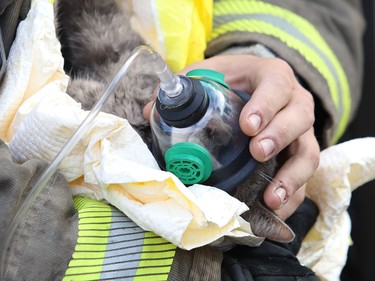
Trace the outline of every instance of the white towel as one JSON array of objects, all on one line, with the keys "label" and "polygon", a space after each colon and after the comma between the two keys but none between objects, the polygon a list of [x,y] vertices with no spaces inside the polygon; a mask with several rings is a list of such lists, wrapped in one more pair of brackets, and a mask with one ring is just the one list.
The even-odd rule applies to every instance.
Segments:
[{"label": "white towel", "polygon": [[340,280],[340,273],[346,262],[348,248],[350,244],[350,236],[351,224],[347,209],[350,203],[352,190],[353,191],[365,183],[375,179],[375,137],[369,137],[351,140],[328,148],[321,153],[321,157],[320,164],[314,176],[309,180],[306,191],[308,196],[318,205],[320,212],[317,222],[305,238],[298,256],[302,263],[314,270],[323,280],[331,281]]}]

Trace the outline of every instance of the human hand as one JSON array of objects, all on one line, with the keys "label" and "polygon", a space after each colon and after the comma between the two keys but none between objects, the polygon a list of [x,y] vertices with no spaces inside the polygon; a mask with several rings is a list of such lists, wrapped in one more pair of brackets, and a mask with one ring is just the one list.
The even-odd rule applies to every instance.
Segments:
[{"label": "human hand", "polygon": [[[319,160],[319,146],[313,132],[314,114],[314,102],[311,94],[298,83],[292,69],[286,62],[276,58],[261,58],[248,55],[233,55],[231,56],[217,56],[191,65],[182,71],[182,75],[193,69],[202,68],[212,69],[225,74],[225,81],[234,89],[238,89],[252,94],[251,98],[241,112],[239,123],[243,132],[252,137],[249,148],[252,155],[258,161],[265,161],[277,155],[282,151],[281,156],[286,160],[275,176],[276,180],[269,184],[264,193],[264,202],[283,219],[289,217],[302,202],[304,198],[304,185],[316,170]],[[148,117],[150,105],[144,110]]]}]

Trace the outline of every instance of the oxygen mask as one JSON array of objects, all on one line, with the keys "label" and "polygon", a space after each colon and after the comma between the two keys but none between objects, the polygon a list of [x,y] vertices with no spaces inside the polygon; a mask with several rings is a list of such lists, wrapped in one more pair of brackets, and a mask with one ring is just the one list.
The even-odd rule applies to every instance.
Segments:
[{"label": "oxygen mask", "polygon": [[150,123],[153,136],[152,150],[161,168],[174,174],[186,185],[201,183],[219,188],[230,193],[256,168],[256,162],[249,152],[249,144],[250,138],[241,131],[239,124],[239,116],[241,110],[250,96],[246,93],[233,90],[224,82],[224,77],[222,73],[206,69],[197,69],[189,72],[186,76],[175,76],[176,82],[175,91],[165,90],[161,83],[158,96],[151,111]]}]

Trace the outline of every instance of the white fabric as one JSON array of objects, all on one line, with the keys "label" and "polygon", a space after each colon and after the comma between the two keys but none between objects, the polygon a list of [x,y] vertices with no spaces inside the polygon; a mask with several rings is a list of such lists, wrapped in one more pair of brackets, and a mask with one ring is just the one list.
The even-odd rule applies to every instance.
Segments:
[{"label": "white fabric", "polygon": [[305,238],[298,256],[301,262],[315,271],[324,280],[331,281],[340,280],[340,274],[342,269],[346,262],[347,256],[347,251],[350,244],[350,230],[351,226],[347,211],[351,198],[352,191],[375,178],[375,137],[364,138],[356,139],[339,144],[326,149],[321,154],[320,164],[314,176],[309,180],[306,191],[308,196],[318,205],[320,212],[317,222]]}]

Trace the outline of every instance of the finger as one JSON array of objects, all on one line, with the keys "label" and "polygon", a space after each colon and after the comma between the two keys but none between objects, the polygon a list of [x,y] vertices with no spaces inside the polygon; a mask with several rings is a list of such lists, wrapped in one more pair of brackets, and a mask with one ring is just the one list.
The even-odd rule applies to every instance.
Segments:
[{"label": "finger", "polygon": [[211,69],[223,73],[225,76],[225,82],[233,88],[245,91],[252,92],[255,88],[256,80],[261,77],[265,76],[261,73],[269,73],[269,69],[274,66],[273,62],[277,59],[261,58],[250,55],[221,55],[206,59],[202,61],[191,64],[184,69],[180,71],[180,74],[185,74],[191,70],[201,68]]},{"label": "finger", "polygon": [[319,152],[320,154],[319,146],[314,135],[313,129],[311,128],[288,147],[289,152],[292,156],[284,163],[275,176],[276,182],[278,184],[272,183],[265,189],[264,196],[264,203],[272,209],[276,210],[283,206],[288,200],[302,185],[306,183],[315,172],[319,163]]},{"label": "finger", "polygon": [[143,115],[146,120],[150,120],[150,116],[152,107],[157,96],[158,90],[160,88],[156,87],[153,92],[152,99],[151,101],[147,103],[143,109]]},{"label": "finger", "polygon": [[301,90],[300,93],[293,93],[295,96],[298,95],[301,97],[292,99],[282,110],[277,113],[274,117],[260,133],[253,137],[250,143],[250,152],[255,159],[259,161],[266,161],[278,154],[282,150],[312,127],[315,119],[314,114],[314,102],[310,93],[305,90]]},{"label": "finger", "polygon": [[153,100],[149,102],[148,102],[143,109],[143,115],[146,120],[150,120],[150,116],[152,107],[153,106],[154,100]]},{"label": "finger", "polygon": [[302,88],[296,79],[292,68],[284,61],[280,59],[270,59],[260,61],[259,69],[254,72],[247,72],[246,80],[248,83],[247,88],[249,89],[254,88],[251,99],[242,110],[240,118],[240,126],[244,133],[250,136],[254,136],[264,129],[277,113],[287,105],[291,100],[296,98],[294,93],[298,93]]},{"label": "finger", "polygon": [[189,65],[179,72],[179,74],[183,74],[184,75],[190,71],[192,70],[201,68],[210,69],[224,73],[227,73],[230,77],[230,73],[237,73],[237,77],[238,75],[238,66],[242,64],[238,63],[239,59],[250,59],[248,58],[244,58],[244,56],[230,56],[230,58],[227,57],[229,56],[216,56],[204,60],[202,61],[196,62]]},{"label": "finger", "polygon": [[305,196],[306,183],[300,188],[299,188],[281,208],[276,210],[275,211],[276,214],[280,219],[285,220],[292,215],[301,204],[304,200]]},{"label": "finger", "polygon": [[206,59],[202,61],[191,64],[179,72],[181,74],[185,74],[191,70],[199,68],[205,68],[214,70],[223,73],[225,76],[225,82],[229,84],[233,88],[245,91],[254,92],[261,79],[266,76],[271,76],[275,74],[291,78],[294,78],[294,72],[288,63],[278,58],[265,58],[249,55],[221,55]]},{"label": "finger", "polygon": [[282,75],[272,75],[263,77],[252,94],[251,98],[241,111],[239,123],[240,122],[241,129],[246,135],[253,136],[257,134],[264,129],[280,110],[286,106],[290,100],[293,89]]}]

